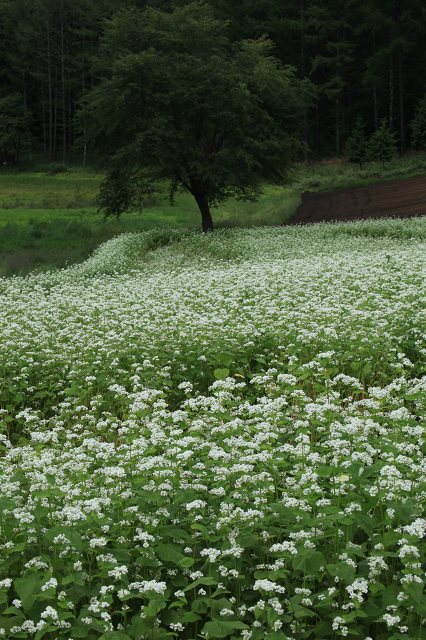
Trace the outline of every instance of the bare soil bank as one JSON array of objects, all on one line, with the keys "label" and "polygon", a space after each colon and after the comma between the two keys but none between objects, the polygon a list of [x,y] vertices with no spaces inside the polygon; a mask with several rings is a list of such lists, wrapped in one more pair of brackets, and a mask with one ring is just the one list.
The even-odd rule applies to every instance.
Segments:
[{"label": "bare soil bank", "polygon": [[375,185],[345,189],[339,191],[318,193],[302,193],[302,203],[288,224],[301,224],[324,221],[348,221],[360,219],[394,217],[410,217],[422,215],[426,215],[426,176],[421,176],[400,181],[383,183]]}]

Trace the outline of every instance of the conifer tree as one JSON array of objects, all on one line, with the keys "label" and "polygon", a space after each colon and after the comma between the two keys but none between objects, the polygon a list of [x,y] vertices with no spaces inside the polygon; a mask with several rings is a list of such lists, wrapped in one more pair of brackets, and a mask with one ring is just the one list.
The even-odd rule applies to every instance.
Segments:
[{"label": "conifer tree", "polygon": [[368,146],[368,156],[370,160],[381,161],[384,167],[386,161],[390,161],[394,156],[396,152],[396,145],[394,135],[389,129],[385,118],[381,122],[380,127],[374,132],[369,141]]},{"label": "conifer tree", "polygon": [[367,159],[367,153],[368,149],[367,140],[365,133],[365,124],[362,116],[358,116],[355,126],[351,133],[346,145],[346,153],[350,162],[354,163],[358,163],[361,169],[363,164]]},{"label": "conifer tree", "polygon": [[426,150],[426,95],[420,102],[417,107],[414,118],[411,124],[412,146],[416,149],[422,150]]},{"label": "conifer tree", "polygon": [[15,94],[8,94],[0,98],[0,162],[17,162],[19,158],[19,154],[22,147],[29,143],[29,135],[30,115],[25,109],[22,96]]}]

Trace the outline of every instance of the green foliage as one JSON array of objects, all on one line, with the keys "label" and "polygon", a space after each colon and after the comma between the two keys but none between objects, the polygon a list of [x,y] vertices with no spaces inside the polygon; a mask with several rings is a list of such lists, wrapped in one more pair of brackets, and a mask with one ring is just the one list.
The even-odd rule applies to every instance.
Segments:
[{"label": "green foliage", "polygon": [[411,124],[411,139],[413,148],[418,149],[424,151],[426,150],[426,95],[420,102],[417,106],[414,118]]},{"label": "green foliage", "polygon": [[362,116],[358,116],[355,126],[351,133],[346,145],[346,153],[350,162],[359,164],[361,169],[368,156],[368,150],[367,139],[365,133],[365,125]]},{"label": "green foliage", "polygon": [[46,174],[50,176],[54,176],[67,171],[68,169],[66,165],[62,163],[50,163],[46,165],[45,170]]},{"label": "green foliage", "polygon": [[[174,206],[170,206],[166,185],[160,185],[159,191],[149,196],[144,195],[141,205],[143,210],[117,220],[114,216],[104,220],[97,210],[97,195],[102,176],[87,170],[72,168],[63,173],[48,176],[45,169],[51,170],[51,165],[40,165],[40,172],[26,172],[2,169],[0,176],[1,185],[0,202],[0,275],[23,274],[35,269],[46,269],[59,268],[84,260],[102,243],[119,234],[161,228],[184,228],[193,229],[198,226],[198,211],[192,197],[186,193],[176,193]],[[283,224],[296,209],[300,200],[298,191],[265,185],[263,194],[257,202],[229,200],[217,208],[216,219],[218,227],[228,226],[233,227],[271,225]]]},{"label": "green foliage", "polygon": [[308,98],[307,84],[297,80],[293,69],[282,66],[272,54],[272,43],[264,39],[233,44],[228,36],[226,24],[216,19],[207,4],[194,2],[168,13],[152,9],[123,11],[111,21],[103,39],[98,65],[106,77],[88,96],[82,117],[91,142],[112,166],[101,194],[101,202],[106,211],[118,214],[134,206],[140,192],[164,180],[169,181],[171,201],[179,188],[193,194],[202,214],[203,227],[211,228],[209,208],[231,197],[248,200],[257,199],[265,183],[283,184],[290,164],[295,157],[298,145],[294,132],[298,113]]},{"label": "green foliage", "polygon": [[[362,114],[369,128],[377,127],[381,117],[386,114],[400,130],[401,148],[408,131],[406,116],[410,118],[424,91],[423,65],[424,61],[423,45],[426,16],[421,0],[407,0],[403,3],[343,0],[285,0],[239,0],[209,0],[215,17],[229,25],[228,33],[232,42],[257,39],[267,33],[274,45],[274,54],[281,62],[297,68],[297,76],[315,84],[316,104],[300,109],[300,121],[294,129],[295,136],[310,148],[311,157],[325,157],[341,151],[341,144],[348,136],[348,124],[353,123],[358,113]],[[67,161],[71,150],[89,162],[93,158],[92,149],[82,130],[82,146],[76,144],[75,116],[87,91],[105,77],[103,69],[93,64],[93,57],[98,55],[105,26],[122,9],[153,7],[169,12],[188,3],[183,0],[57,0],[0,0],[0,58],[2,62],[2,93],[24,96],[32,117],[31,132],[35,147],[52,161],[62,156],[64,141]],[[129,23],[125,31],[137,43],[137,26]]]},{"label": "green foliage", "polygon": [[416,638],[425,618],[426,500],[424,304],[419,293],[424,283],[426,218],[298,227],[226,230],[207,235],[169,230],[122,235],[103,245],[87,262],[60,272],[0,280],[0,380],[2,391],[0,407],[0,627],[3,640],[58,639],[115,640],[220,638],[266,640],[303,640]]},{"label": "green foliage", "polygon": [[4,155],[4,161],[10,158],[16,163],[19,158],[19,154],[22,146],[28,145],[29,137],[30,115],[26,112],[22,96],[15,94],[9,94],[0,98],[0,162]]},{"label": "green foliage", "polygon": [[370,160],[382,162],[383,166],[395,156],[396,152],[395,136],[389,129],[385,119],[383,119],[380,126],[372,135],[368,143],[368,156]]}]

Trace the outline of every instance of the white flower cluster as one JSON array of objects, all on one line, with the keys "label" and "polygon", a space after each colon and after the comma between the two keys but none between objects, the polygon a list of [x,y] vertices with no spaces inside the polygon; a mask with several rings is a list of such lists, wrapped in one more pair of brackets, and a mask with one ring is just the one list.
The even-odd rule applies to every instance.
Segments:
[{"label": "white flower cluster", "polygon": [[[192,234],[149,255],[145,250],[155,236],[125,236],[105,245],[85,264],[56,273],[0,280],[0,377],[3,410],[0,415],[0,500],[3,518],[0,533],[0,607],[14,607],[12,614],[0,615],[0,635],[7,640],[39,632],[72,638],[122,632],[127,623],[140,635],[200,634],[213,607],[220,629],[249,637],[308,637],[321,617],[329,635],[368,637],[373,627],[382,636],[422,624],[416,608],[424,586],[426,456],[425,449],[426,382],[420,362],[426,356],[422,291],[426,273],[425,222],[416,221],[228,231],[206,238]],[[378,583],[399,585],[394,604],[379,613],[369,603]],[[30,615],[23,581],[29,581],[36,606]]]}]

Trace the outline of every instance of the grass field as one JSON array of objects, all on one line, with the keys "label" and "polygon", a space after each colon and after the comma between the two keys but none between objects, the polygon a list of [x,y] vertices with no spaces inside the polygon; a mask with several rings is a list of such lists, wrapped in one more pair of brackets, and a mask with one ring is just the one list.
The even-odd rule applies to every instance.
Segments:
[{"label": "grass field", "polygon": [[169,229],[122,235],[101,246],[87,261],[64,270],[0,280],[0,550],[0,637],[4,639],[183,640],[227,638],[234,640],[329,640],[347,637],[363,640],[421,640],[425,638],[426,484],[426,348],[424,328],[424,283],[426,279],[426,218],[298,227],[221,230],[214,234]]},{"label": "grass field", "polygon": [[[155,199],[147,204],[143,212],[123,215],[120,219],[104,219],[97,210],[96,197],[102,176],[75,168],[55,176],[49,176],[42,173],[20,173],[0,172],[0,273],[7,275],[15,273],[25,273],[35,268],[60,267],[83,260],[100,244],[120,233],[147,230],[160,227],[198,229],[200,224],[197,206],[188,194],[178,194],[175,205],[171,208],[166,191],[158,193]],[[257,203],[229,201],[213,212],[217,227],[258,226],[262,224],[281,224],[292,214],[299,204],[300,197],[290,189],[267,187],[264,194]]]},{"label": "grass field", "polygon": [[426,157],[424,153],[414,153],[400,158],[396,158],[383,167],[381,163],[366,163],[361,170],[358,165],[347,163],[343,159],[339,160],[333,159],[308,166],[299,166],[294,173],[292,187],[300,193],[305,191],[310,192],[329,191],[357,186],[363,186],[379,182],[403,179],[426,174]]},{"label": "grass field", "polygon": [[[20,172],[4,169],[0,170],[0,274],[9,275],[60,267],[84,260],[102,243],[120,233],[161,228],[178,228],[199,229],[199,211],[189,194],[179,194],[175,206],[170,208],[166,192],[160,192],[145,208],[143,212],[123,215],[120,220],[111,219],[104,221],[96,206],[96,197],[102,175],[75,167],[53,176],[41,170]],[[370,164],[361,171],[355,166],[339,162],[326,162],[296,167],[287,188],[265,187],[265,193],[257,203],[228,201],[213,212],[217,227],[244,227],[283,224],[296,211],[303,191],[333,189],[426,173],[426,159],[417,154],[389,164],[384,170],[380,165]]]}]

